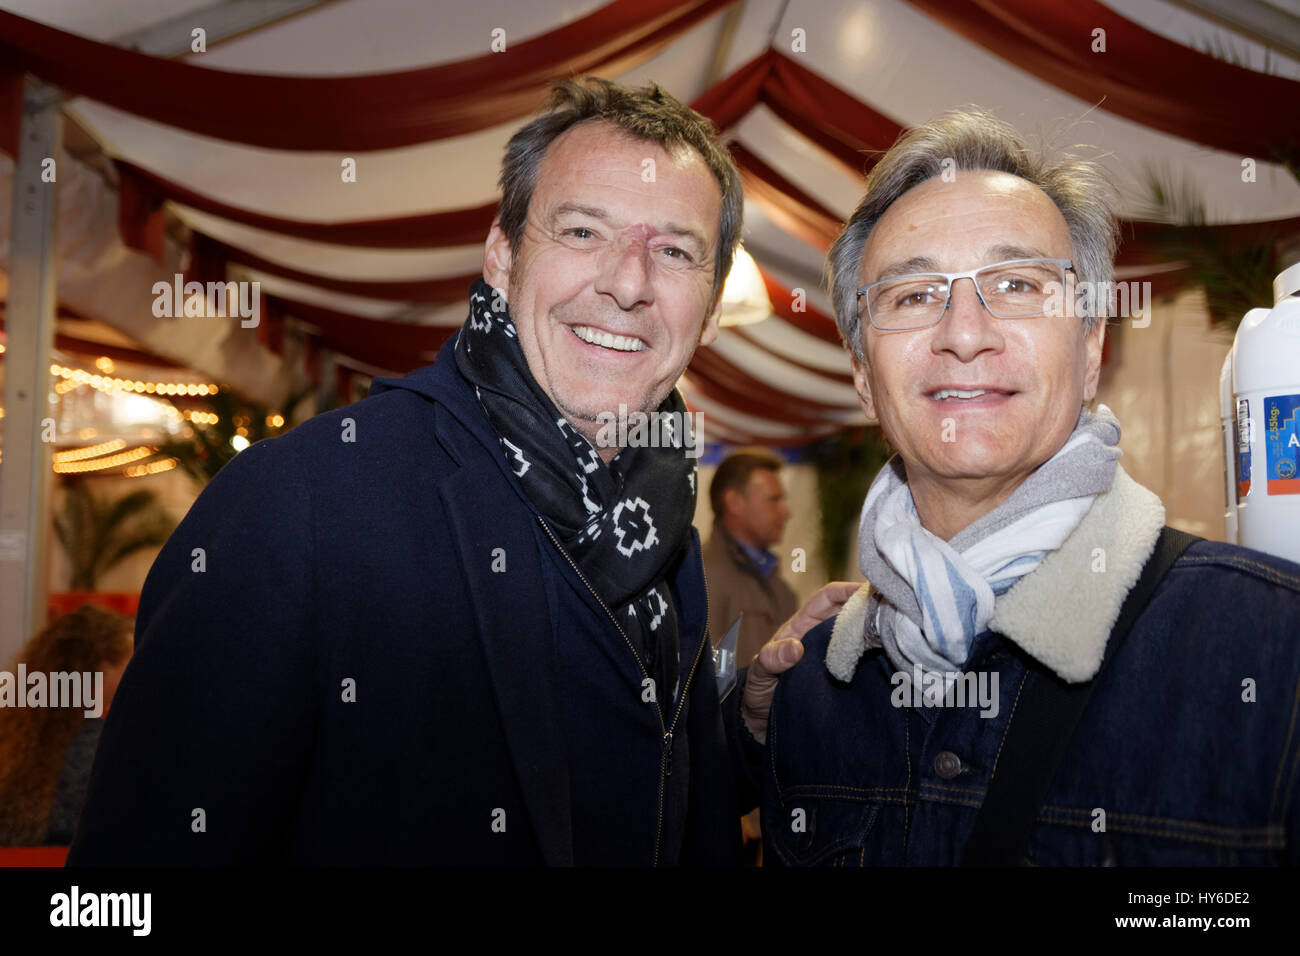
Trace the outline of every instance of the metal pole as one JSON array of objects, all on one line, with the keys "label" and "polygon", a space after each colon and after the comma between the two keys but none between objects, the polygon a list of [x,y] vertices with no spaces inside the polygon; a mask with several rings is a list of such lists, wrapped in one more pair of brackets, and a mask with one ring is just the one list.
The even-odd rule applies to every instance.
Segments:
[{"label": "metal pole", "polygon": [[46,533],[54,424],[50,404],[50,356],[54,335],[57,296],[54,240],[57,169],[54,163],[60,141],[59,92],[30,77],[25,80],[19,149],[13,181],[9,300],[7,309],[4,390],[3,444],[0,448],[0,669],[4,669],[29,637],[44,627],[46,620]]}]

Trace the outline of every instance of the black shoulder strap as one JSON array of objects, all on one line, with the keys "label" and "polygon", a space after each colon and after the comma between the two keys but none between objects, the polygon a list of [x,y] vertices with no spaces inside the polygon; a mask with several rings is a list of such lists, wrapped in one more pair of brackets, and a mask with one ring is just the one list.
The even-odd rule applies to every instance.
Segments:
[{"label": "black shoulder strap", "polygon": [[1186,548],[1201,538],[1164,526],[1154,552],[1125,601],[1107,643],[1101,667],[1092,680],[1081,684],[1068,684],[1048,672],[1031,672],[999,757],[997,774],[991,781],[960,863],[965,866],[1019,865],[1033,825],[1077,723],[1101,674],[1144,610],[1161,579]]}]

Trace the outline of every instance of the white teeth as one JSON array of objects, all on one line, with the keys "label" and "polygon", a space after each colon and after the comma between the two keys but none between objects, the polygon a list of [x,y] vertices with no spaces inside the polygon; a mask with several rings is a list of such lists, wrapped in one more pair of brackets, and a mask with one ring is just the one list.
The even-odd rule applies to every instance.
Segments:
[{"label": "white teeth", "polygon": [[945,389],[937,392],[931,397],[937,401],[951,398],[968,399],[977,397],[987,393],[987,390],[973,390]]},{"label": "white teeth", "polygon": [[638,338],[630,336],[617,336],[607,332],[603,332],[583,326],[571,326],[572,331],[583,341],[606,348],[626,352],[633,352],[643,350],[646,346],[644,342]]}]

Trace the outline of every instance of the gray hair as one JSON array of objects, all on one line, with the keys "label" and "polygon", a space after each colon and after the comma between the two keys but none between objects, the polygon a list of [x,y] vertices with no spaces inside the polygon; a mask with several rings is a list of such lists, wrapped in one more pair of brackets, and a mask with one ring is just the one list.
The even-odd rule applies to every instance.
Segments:
[{"label": "gray hair", "polygon": [[742,231],[744,198],[739,173],[711,121],[653,84],[631,89],[597,77],[557,81],[552,87],[547,111],[517,131],[507,143],[499,184],[503,194],[497,218],[513,250],[520,247],[540,163],[549,145],[567,130],[583,122],[602,121],[615,125],[633,138],[657,144],[669,152],[691,147],[701,156],[720,187],[722,198],[715,266],[714,291],[719,292],[730,268]]},{"label": "gray hair", "polygon": [[[986,111],[973,107],[947,112],[905,133],[885,154],[867,177],[866,193],[828,253],[827,268],[837,327],[846,345],[860,362],[863,358],[861,315],[856,294],[863,250],[872,230],[891,205],[910,189],[947,170],[993,171],[1013,174],[1041,188],[1059,209],[1069,229],[1075,273],[1080,282],[1090,282],[1094,289],[1111,289],[1119,230],[1109,199],[1114,190],[1099,164],[1067,155],[1054,162],[1032,156],[1015,129]],[[1109,297],[1086,296],[1078,300],[1085,330],[1090,331],[1108,314]]]}]

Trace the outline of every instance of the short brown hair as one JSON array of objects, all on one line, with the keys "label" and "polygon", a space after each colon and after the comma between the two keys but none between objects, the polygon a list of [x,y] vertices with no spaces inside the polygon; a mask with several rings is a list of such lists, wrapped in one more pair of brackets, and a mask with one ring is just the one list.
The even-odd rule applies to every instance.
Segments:
[{"label": "short brown hair", "polygon": [[785,463],[778,455],[764,448],[748,448],[732,452],[718,466],[710,484],[709,494],[711,505],[715,518],[721,518],[725,512],[725,495],[728,490],[734,489],[742,491],[747,485],[753,472],[757,470],[769,470],[778,473]]},{"label": "short brown hair", "polygon": [[714,283],[715,293],[720,290],[730,268],[743,226],[743,191],[736,168],[711,121],[652,83],[634,90],[595,76],[555,82],[546,111],[516,132],[507,143],[499,184],[503,194],[497,218],[513,250],[520,248],[540,162],[553,141],[580,122],[603,121],[617,126],[633,138],[658,144],[668,152],[691,147],[702,157],[720,187],[722,198]]}]

